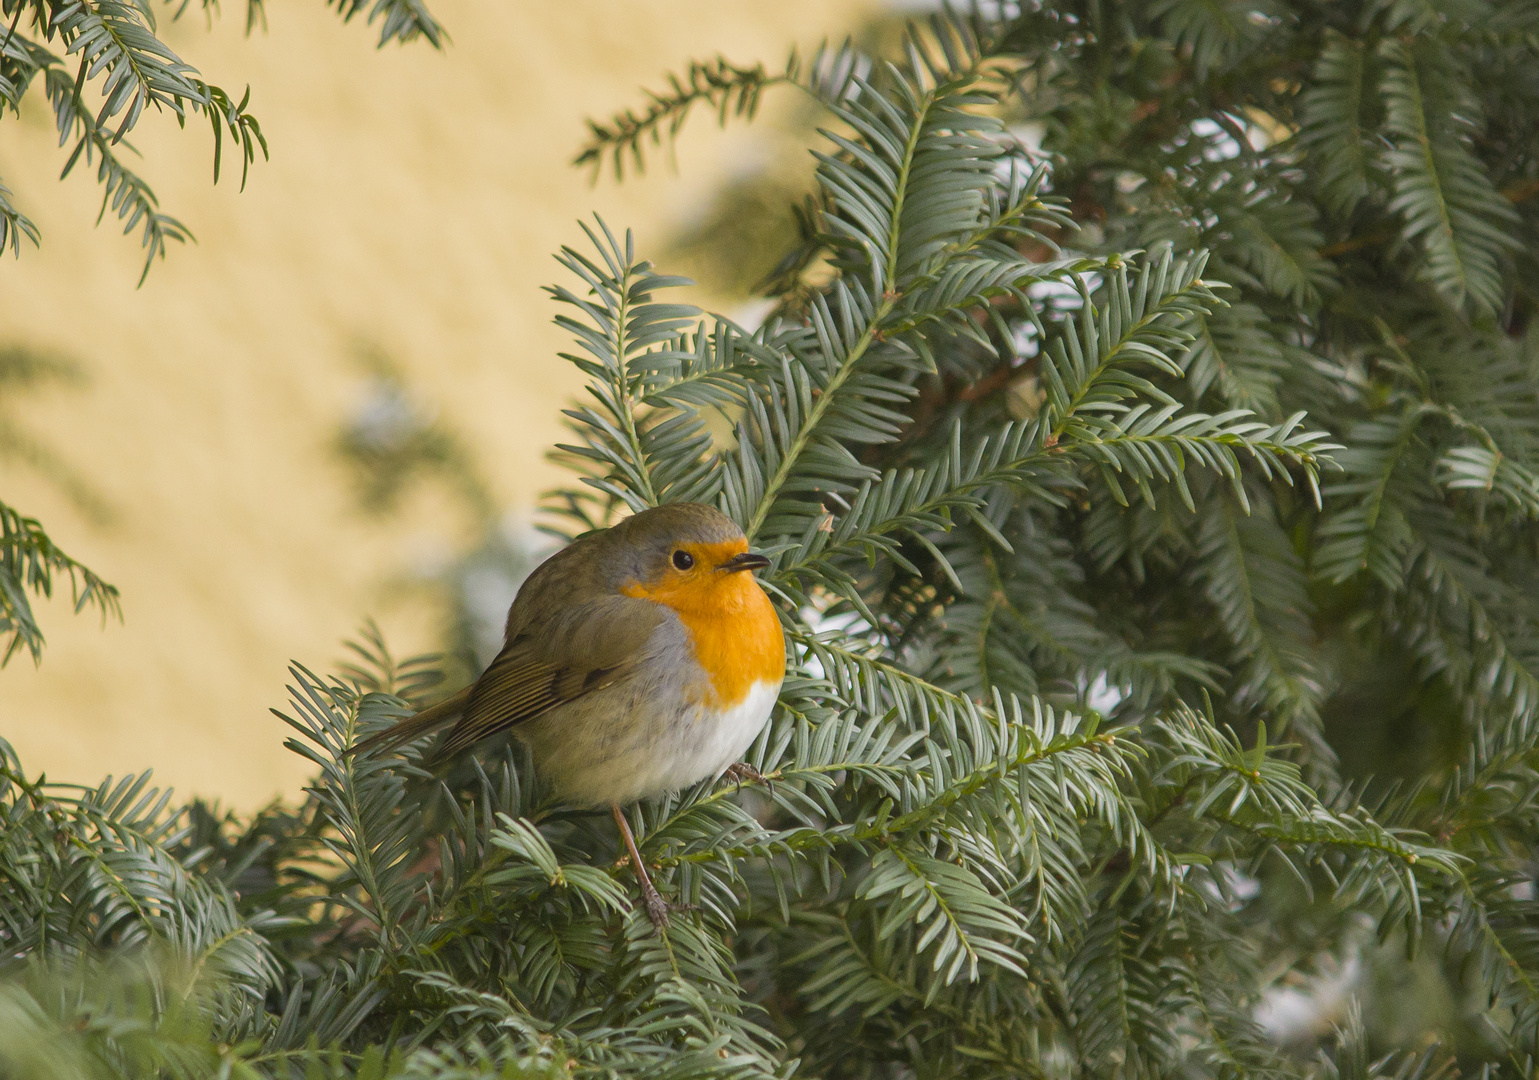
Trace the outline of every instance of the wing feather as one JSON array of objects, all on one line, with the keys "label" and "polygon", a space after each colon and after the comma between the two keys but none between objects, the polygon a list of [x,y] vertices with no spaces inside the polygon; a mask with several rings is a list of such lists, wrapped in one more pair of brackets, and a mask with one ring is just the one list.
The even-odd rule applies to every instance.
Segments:
[{"label": "wing feather", "polygon": [[482,739],[539,716],[559,706],[612,685],[630,675],[645,654],[649,639],[669,613],[659,605],[630,597],[608,596],[561,610],[554,618],[526,623],[481,676],[472,689],[461,719],[434,756],[441,759],[456,755]]}]

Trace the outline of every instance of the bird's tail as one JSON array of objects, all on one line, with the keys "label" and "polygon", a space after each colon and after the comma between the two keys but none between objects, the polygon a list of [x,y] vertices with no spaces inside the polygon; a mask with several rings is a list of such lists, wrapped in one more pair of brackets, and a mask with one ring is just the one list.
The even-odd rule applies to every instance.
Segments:
[{"label": "bird's tail", "polygon": [[459,717],[468,704],[472,687],[467,687],[452,696],[410,717],[404,718],[385,730],[370,736],[355,743],[345,751],[344,756],[375,750],[389,750],[420,737],[435,728]]}]

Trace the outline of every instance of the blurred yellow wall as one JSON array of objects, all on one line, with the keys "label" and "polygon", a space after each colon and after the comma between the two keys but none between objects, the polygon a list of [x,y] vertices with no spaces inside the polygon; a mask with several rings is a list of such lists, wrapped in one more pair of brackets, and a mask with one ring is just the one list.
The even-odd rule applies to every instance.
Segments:
[{"label": "blurred yellow wall", "polygon": [[0,460],[0,497],[46,522],[57,542],[122,588],[126,622],[103,629],[59,600],[39,607],[49,646],[38,670],[22,655],[0,673],[0,729],[32,772],[81,783],[153,766],[158,780],[247,809],[303,784],[305,764],[280,746],[286,729],[266,710],[281,703],[289,658],[326,670],[365,614],[379,614],[398,654],[432,646],[428,613],[384,602],[380,583],[453,531],[427,511],[399,526],[363,518],[327,446],[359,394],[358,345],[379,346],[478,448],[500,502],[525,507],[557,477],[541,455],[561,435],[557,410],[578,388],[541,285],[561,278],[550,253],[582,238],[575,221],[596,210],[653,252],[765,136],[739,127],[721,135],[706,111],[695,115],[674,175],[659,158],[644,181],[592,186],[568,165],[584,134],[583,119],[641,101],[638,89],[695,56],[780,62],[788,45],[841,35],[863,15],[862,0],[511,3],[432,0],[454,43],[441,55],[422,42],[376,52],[370,29],[343,25],[317,0],[269,5],[269,32],[244,40],[236,11],[209,33],[195,15],[167,29],[168,41],[208,79],[237,93],[248,83],[273,152],[239,194],[237,174],[210,188],[211,137],[200,118],[183,134],[168,117],[148,115],[133,135],[164,208],[196,232],[198,245],[173,250],[137,291],[139,248],[109,224],[91,228],[100,198],[91,169],[57,183],[62,161],[42,102],[0,125],[0,174],[43,231],[43,247],[0,262],[0,343],[42,348],[77,359],[91,378],[84,390],[45,390],[5,404],[106,495],[115,516],[96,525],[23,466]]}]

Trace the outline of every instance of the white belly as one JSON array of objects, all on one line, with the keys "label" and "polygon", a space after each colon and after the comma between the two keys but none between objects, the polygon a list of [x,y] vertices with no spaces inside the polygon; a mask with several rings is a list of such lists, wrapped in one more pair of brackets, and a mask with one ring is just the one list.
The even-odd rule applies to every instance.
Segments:
[{"label": "white belly", "polygon": [[719,776],[731,765],[739,761],[766,724],[778,698],[781,683],[760,681],[755,684],[740,704],[713,716],[685,722],[685,736],[671,755],[672,761],[660,762],[659,779],[666,779],[664,790],[676,790],[707,779]]},{"label": "white belly", "polygon": [[638,702],[628,716],[605,709],[573,708],[516,729],[535,751],[536,769],[554,784],[562,799],[580,805],[623,804],[672,792],[720,775],[741,757],[761,732],[778,698],[780,682],[759,681],[738,705],[722,711],[694,707],[669,716],[645,716],[646,706]]}]

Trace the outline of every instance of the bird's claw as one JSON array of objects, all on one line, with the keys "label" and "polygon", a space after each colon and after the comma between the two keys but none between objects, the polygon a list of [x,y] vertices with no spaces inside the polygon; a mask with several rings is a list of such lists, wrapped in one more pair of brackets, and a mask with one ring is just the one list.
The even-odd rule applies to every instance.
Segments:
[{"label": "bird's claw", "polygon": [[655,889],[646,890],[644,897],[647,913],[655,929],[660,930],[668,928],[669,924],[669,905]]},{"label": "bird's claw", "polygon": [[746,782],[752,784],[762,784],[767,782],[763,774],[755,767],[745,762],[739,762],[731,765],[724,771],[723,778],[733,781],[740,787]]},{"label": "bird's claw", "polygon": [[670,926],[670,912],[687,912],[696,910],[696,905],[683,902],[676,902],[665,899],[655,888],[656,887],[643,887],[643,900],[647,914],[655,929],[659,931],[666,929]]}]

